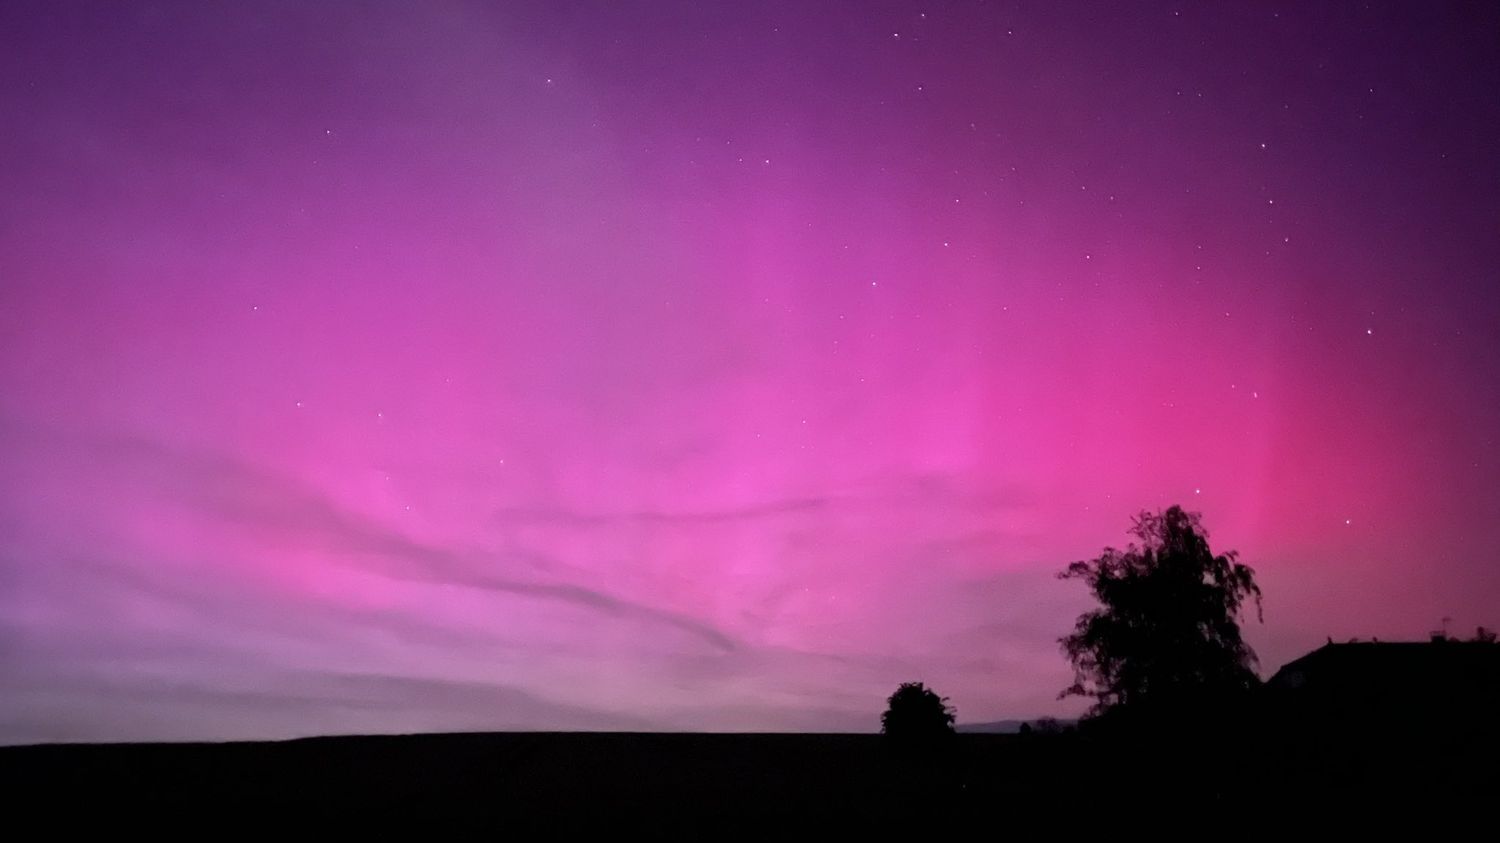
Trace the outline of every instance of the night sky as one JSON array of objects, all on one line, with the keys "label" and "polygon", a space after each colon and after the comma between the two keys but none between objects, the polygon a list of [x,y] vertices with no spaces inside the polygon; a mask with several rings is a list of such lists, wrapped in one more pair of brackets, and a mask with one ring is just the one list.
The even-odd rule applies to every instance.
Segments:
[{"label": "night sky", "polygon": [[253,738],[326,733],[501,729],[870,730],[898,682],[921,679],[952,699],[962,721],[1077,714],[1083,704],[1055,699],[1072,675],[1056,643],[1088,600],[1056,572],[1126,538],[1132,512],[1179,503],[1202,512],[1216,549],[1239,549],[1265,588],[1265,624],[1248,623],[1264,674],[1332,637],[1412,638],[1500,623],[1500,57],[1500,14],[1492,3],[1069,4],[971,3],[3,3],[0,30],[0,741]]}]

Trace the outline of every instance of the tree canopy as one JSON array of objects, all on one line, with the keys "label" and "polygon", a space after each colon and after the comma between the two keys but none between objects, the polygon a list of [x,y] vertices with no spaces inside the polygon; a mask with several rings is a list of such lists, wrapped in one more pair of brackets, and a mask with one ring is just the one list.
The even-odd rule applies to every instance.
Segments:
[{"label": "tree canopy", "polygon": [[1198,515],[1174,506],[1162,512],[1141,512],[1130,531],[1139,541],[1122,550],[1108,547],[1098,558],[1071,563],[1059,577],[1085,581],[1100,606],[1079,616],[1072,633],[1059,640],[1075,671],[1075,682],[1061,694],[1094,698],[1091,716],[1113,711],[1179,711],[1208,701],[1228,699],[1259,684],[1254,651],[1242,640],[1238,619],[1245,599],[1253,597],[1259,618],[1260,592],[1250,567],[1237,561],[1237,553],[1213,554]]},{"label": "tree canopy", "polygon": [[953,733],[956,714],[946,700],[920,682],[902,683],[888,700],[888,707],[881,717],[882,733],[897,739],[925,740]]}]

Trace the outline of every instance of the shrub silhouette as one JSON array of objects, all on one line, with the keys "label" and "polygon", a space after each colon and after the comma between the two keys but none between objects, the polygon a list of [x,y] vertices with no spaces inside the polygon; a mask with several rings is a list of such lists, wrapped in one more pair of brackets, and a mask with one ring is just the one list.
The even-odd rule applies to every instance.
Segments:
[{"label": "shrub silhouette", "polygon": [[1107,547],[1099,558],[1071,563],[1059,578],[1084,580],[1101,606],[1078,617],[1073,633],[1059,640],[1075,671],[1075,682],[1061,694],[1094,697],[1091,717],[1107,713],[1161,716],[1212,716],[1205,704],[1239,699],[1259,682],[1254,651],[1243,641],[1237,619],[1245,599],[1253,597],[1259,610],[1260,592],[1250,567],[1238,562],[1234,551],[1215,556],[1211,551],[1199,515],[1174,506],[1160,513],[1141,512],[1130,532],[1141,541],[1122,550]]},{"label": "shrub silhouette", "polygon": [[1044,735],[1055,735],[1062,734],[1065,730],[1060,721],[1052,717],[1043,717],[1036,721],[1035,729],[1036,733]]},{"label": "shrub silhouette", "polygon": [[888,707],[881,717],[881,732],[891,738],[903,741],[925,741],[939,739],[954,733],[955,711],[948,705],[948,701],[919,682],[902,683],[888,700]]}]

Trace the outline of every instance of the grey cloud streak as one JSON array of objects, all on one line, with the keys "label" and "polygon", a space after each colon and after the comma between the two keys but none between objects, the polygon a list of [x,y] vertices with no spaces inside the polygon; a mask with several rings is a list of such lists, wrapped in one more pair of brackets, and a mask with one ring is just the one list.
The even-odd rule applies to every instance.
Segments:
[{"label": "grey cloud streak", "polygon": [[474,551],[453,551],[416,541],[343,509],[302,484],[222,456],[171,447],[142,437],[41,434],[14,425],[0,423],[0,429],[9,434],[29,435],[34,442],[79,449],[94,459],[128,464],[190,506],[248,526],[274,528],[278,536],[293,535],[295,544],[328,547],[339,552],[376,559],[378,572],[393,579],[461,585],[526,598],[555,602],[612,616],[662,625],[690,634],[718,651],[732,651],[741,646],[732,636],[697,619],[573,583],[525,580],[486,573],[484,563],[493,561]]}]

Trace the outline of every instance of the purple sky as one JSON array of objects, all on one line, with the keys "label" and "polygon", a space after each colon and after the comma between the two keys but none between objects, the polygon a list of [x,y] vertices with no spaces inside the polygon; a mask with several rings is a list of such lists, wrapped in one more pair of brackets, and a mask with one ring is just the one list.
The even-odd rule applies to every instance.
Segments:
[{"label": "purple sky", "polygon": [[541,728],[871,730],[897,682],[921,679],[952,699],[964,721],[1077,713],[1056,641],[1086,604],[1082,587],[1053,577],[1067,563],[1123,541],[1132,511],[1180,502],[1203,513],[1217,549],[1238,548],[1263,581],[1266,622],[1248,629],[1267,673],[1328,637],[1419,638],[1450,616],[1455,631],[1500,623],[1500,385],[1500,17],[1492,4],[1217,4],[861,3],[4,3],[0,18],[0,742],[272,737],[331,732]]}]

